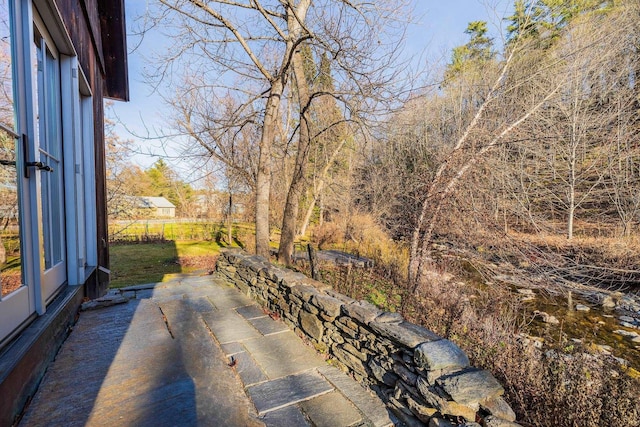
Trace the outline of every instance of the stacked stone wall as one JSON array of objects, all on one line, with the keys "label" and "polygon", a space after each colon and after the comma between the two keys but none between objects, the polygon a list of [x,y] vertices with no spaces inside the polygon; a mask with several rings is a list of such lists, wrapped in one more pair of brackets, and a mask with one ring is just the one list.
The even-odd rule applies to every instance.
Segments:
[{"label": "stacked stone wall", "polygon": [[314,344],[317,350],[332,356],[332,362],[349,372],[362,384],[377,392],[400,421],[409,426],[447,426],[456,425],[496,427],[519,426],[515,422],[515,414],[502,397],[504,390],[495,378],[487,371],[470,367],[468,357],[453,343],[420,326],[407,322],[397,313],[385,312],[366,302],[355,300],[333,291],[330,286],[313,280],[299,273],[272,265],[263,258],[249,255],[238,250],[229,249],[222,252],[217,264],[218,273],[233,283],[244,292],[252,297],[267,310],[282,319],[291,328]]}]

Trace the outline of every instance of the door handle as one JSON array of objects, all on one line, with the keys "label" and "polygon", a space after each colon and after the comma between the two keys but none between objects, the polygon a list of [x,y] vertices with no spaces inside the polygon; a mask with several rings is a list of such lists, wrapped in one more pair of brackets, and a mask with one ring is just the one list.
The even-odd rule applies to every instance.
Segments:
[{"label": "door handle", "polygon": [[30,178],[29,168],[34,167],[39,170],[43,170],[49,172],[53,172],[54,169],[40,161],[27,161],[26,159],[28,151],[28,143],[27,134],[22,134],[23,155],[25,168],[24,169],[25,178]]},{"label": "door handle", "polygon": [[43,170],[48,172],[52,172],[55,170],[54,169],[40,161],[35,161],[37,162],[26,162],[26,166],[29,167],[35,167],[39,170]]},{"label": "door handle", "polygon": [[[38,169],[49,172],[53,172],[55,170],[53,168],[40,161],[26,161],[27,147],[27,137],[24,133],[22,136],[23,154],[24,159],[25,157],[25,178],[29,178],[29,169],[27,168],[34,167]],[[8,160],[0,159],[0,165],[5,166],[16,166],[16,160]],[[9,131],[2,126],[2,130]],[[14,136],[11,132],[11,136]]]}]

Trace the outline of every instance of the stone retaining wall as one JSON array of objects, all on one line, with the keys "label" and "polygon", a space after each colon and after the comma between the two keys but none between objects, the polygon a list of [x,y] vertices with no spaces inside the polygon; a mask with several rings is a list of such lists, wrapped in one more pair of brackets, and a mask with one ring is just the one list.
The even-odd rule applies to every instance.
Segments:
[{"label": "stone retaining wall", "polygon": [[384,312],[369,303],[352,299],[333,291],[331,287],[289,270],[271,265],[264,258],[248,255],[241,251],[231,249],[222,251],[217,263],[217,271],[269,311],[282,318],[292,329],[312,342],[318,350],[331,356],[336,364],[348,371],[358,380],[378,393],[401,422],[409,426],[446,426],[457,425],[497,427],[517,426],[514,412],[502,398],[504,390],[494,377],[487,371],[470,367],[468,358],[455,344],[420,326],[407,322],[397,313]]}]

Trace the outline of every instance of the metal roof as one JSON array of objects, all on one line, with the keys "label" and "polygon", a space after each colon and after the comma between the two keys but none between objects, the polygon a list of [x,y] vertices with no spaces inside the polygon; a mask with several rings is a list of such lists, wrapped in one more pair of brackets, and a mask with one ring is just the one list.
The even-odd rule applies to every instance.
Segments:
[{"label": "metal roof", "polygon": [[176,206],[169,201],[163,197],[151,197],[143,196],[139,198],[143,205],[144,203],[144,207],[151,208],[153,207],[158,208],[175,208]]}]

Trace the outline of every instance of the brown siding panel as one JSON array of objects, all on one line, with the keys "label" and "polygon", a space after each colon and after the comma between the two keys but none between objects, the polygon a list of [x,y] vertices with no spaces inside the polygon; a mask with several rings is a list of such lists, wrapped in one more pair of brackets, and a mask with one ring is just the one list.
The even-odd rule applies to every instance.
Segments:
[{"label": "brown siding panel", "polygon": [[[103,97],[109,97],[128,101],[128,86],[124,5],[123,0],[55,0],[76,50],[79,62],[92,90],[93,96],[95,169],[96,175],[95,189],[96,193],[97,230],[96,243],[98,254],[98,265],[109,269],[109,263],[106,197],[106,180],[104,134],[104,120]],[[86,283],[86,293],[91,299],[104,294],[108,283],[95,279]]]}]

